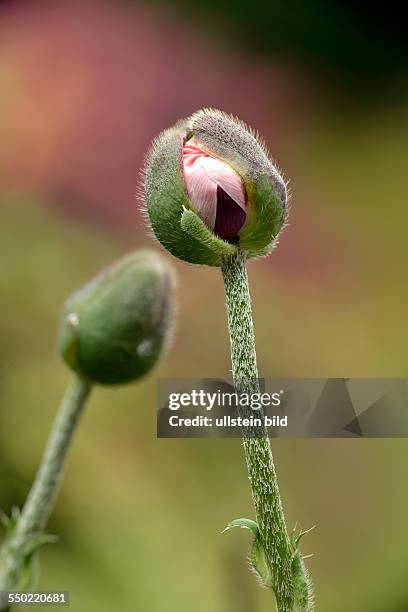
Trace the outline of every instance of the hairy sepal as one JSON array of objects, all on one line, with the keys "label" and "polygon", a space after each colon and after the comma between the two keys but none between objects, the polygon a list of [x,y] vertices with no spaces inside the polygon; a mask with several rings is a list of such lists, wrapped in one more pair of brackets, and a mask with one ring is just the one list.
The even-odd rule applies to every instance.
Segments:
[{"label": "hairy sepal", "polygon": [[161,133],[154,142],[148,155],[145,167],[144,192],[145,205],[153,232],[161,244],[174,256],[187,262],[212,266],[220,266],[218,254],[213,252],[208,246],[183,230],[181,223],[181,219],[184,209],[192,209],[191,204],[185,189],[182,170],[182,149],[188,129],[187,123],[183,120],[175,126]]}]

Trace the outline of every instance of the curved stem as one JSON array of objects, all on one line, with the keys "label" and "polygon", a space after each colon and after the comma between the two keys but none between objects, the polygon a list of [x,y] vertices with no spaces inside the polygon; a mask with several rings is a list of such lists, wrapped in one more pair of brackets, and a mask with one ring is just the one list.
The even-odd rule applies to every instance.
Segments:
[{"label": "curved stem", "polygon": [[[278,612],[292,612],[294,608],[294,583],[292,565],[294,550],[287,531],[269,439],[264,428],[248,427],[242,431],[245,456],[256,515],[265,556],[271,571]],[[235,256],[224,259],[222,269],[225,288],[234,385],[239,393],[258,393],[259,388],[253,325],[245,255],[241,250]],[[251,408],[238,405],[240,416],[245,417],[250,416]]]},{"label": "curved stem", "polygon": [[0,590],[11,590],[17,588],[21,570],[26,555],[26,551],[33,539],[43,533],[54,506],[63,469],[71,441],[80,416],[91,389],[91,384],[83,379],[75,377],[67,389],[54,422],[36,477],[21,513],[13,530],[3,545],[0,555]]}]

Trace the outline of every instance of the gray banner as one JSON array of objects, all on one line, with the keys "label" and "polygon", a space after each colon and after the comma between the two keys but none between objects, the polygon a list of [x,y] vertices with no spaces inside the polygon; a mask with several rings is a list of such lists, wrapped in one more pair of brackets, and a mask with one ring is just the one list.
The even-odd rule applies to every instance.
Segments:
[{"label": "gray banner", "polygon": [[226,381],[213,379],[161,379],[158,384],[157,436],[161,438],[227,437],[256,436],[266,434],[270,437],[306,437],[311,438],[408,437],[408,379],[362,379],[334,378],[330,379],[262,379],[239,387],[256,391],[241,393]]}]

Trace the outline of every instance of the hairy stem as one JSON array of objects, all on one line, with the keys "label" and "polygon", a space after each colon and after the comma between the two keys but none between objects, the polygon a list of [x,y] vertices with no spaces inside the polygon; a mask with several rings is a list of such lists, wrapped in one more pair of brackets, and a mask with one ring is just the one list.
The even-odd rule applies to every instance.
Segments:
[{"label": "hairy stem", "polygon": [[[294,579],[292,570],[293,546],[287,532],[270,443],[264,428],[249,428],[242,431],[245,456],[259,531],[266,559],[271,571],[278,612],[291,612],[295,611]],[[229,331],[231,347],[232,369],[234,384],[239,393],[252,393],[259,392],[258,376],[253,325],[245,255],[241,250],[236,255],[224,259],[222,269],[225,287]],[[251,407],[237,406],[241,417],[250,417]]]},{"label": "hairy stem", "polygon": [[80,416],[91,389],[90,383],[76,376],[66,391],[53,425],[36,477],[21,513],[13,530],[3,545],[0,555],[0,590],[10,590],[18,588],[21,570],[33,539],[43,533],[54,506],[63,469],[71,441]]}]

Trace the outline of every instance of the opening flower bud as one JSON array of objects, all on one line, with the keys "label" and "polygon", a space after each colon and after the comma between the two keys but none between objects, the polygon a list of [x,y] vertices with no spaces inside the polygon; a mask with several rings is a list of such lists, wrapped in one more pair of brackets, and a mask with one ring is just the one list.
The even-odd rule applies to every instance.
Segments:
[{"label": "opening flower bud", "polygon": [[236,242],[240,231],[245,222],[246,216],[246,193],[241,177],[226,163],[212,156],[204,150],[193,137],[185,143],[182,151],[184,179],[188,196],[194,209],[209,228],[222,238],[230,242]]},{"label": "opening flower bud", "polygon": [[[161,133],[155,140],[147,157],[144,175],[143,199],[154,234],[165,248],[179,258],[192,263],[220,266],[232,244],[245,252],[248,258],[267,254],[272,248],[277,237],[285,222],[287,193],[284,181],[274,165],[266,148],[252,130],[235,118],[215,109],[203,109]],[[188,223],[183,221],[186,217],[186,211],[189,211]]]},{"label": "opening flower bud", "polygon": [[169,339],[172,324],[174,278],[172,271],[162,257],[151,251],[136,251],[123,258],[108,268],[72,295],[66,302],[60,326],[58,346],[60,354],[69,367],[83,377],[100,384],[120,384],[135,381],[147,373],[157,362]]}]

